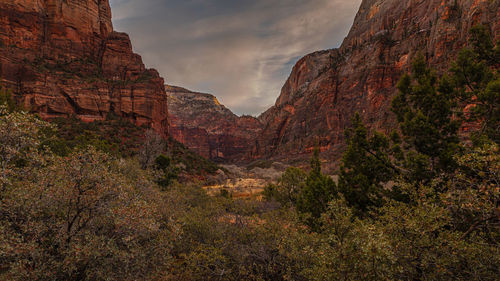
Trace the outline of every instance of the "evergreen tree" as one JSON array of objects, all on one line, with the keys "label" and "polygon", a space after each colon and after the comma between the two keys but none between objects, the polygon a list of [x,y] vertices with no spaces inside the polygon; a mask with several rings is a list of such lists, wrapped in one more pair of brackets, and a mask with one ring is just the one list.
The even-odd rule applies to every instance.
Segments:
[{"label": "evergreen tree", "polygon": [[305,222],[314,230],[318,230],[320,225],[319,223],[319,219],[326,210],[330,201],[337,195],[337,186],[331,177],[321,173],[321,163],[319,157],[319,147],[316,145],[311,162],[311,170],[306,180],[304,188],[301,191],[298,197],[297,204],[297,210],[303,217]]},{"label": "evergreen tree", "polygon": [[160,154],[155,160],[155,168],[163,173],[157,181],[157,184],[164,190],[170,186],[174,181],[178,179],[179,169],[179,168],[175,166],[172,162],[171,158],[162,154]]},{"label": "evergreen tree", "polygon": [[398,85],[399,93],[392,102],[392,110],[396,115],[399,127],[398,132],[394,132],[389,138],[379,133],[370,133],[363,124],[358,114],[354,118],[352,128],[346,131],[348,148],[343,157],[339,175],[339,189],[343,194],[349,206],[354,208],[358,215],[363,214],[372,207],[378,207],[387,198],[399,200],[409,199],[399,192],[400,187],[394,186],[388,190],[388,183],[399,178],[411,184],[427,184],[438,177],[443,182],[452,177],[458,167],[456,157],[463,148],[458,137],[461,124],[472,127],[480,125],[476,139],[491,139],[498,144],[500,137],[500,112],[499,108],[500,90],[500,77],[498,73],[500,46],[495,47],[486,28],[479,26],[472,29],[470,47],[463,50],[450,70],[450,76],[444,75],[439,79],[433,70],[429,68],[423,56],[419,55],[412,64],[411,75],[404,75]]},{"label": "evergreen tree", "polygon": [[454,114],[456,108],[455,97],[456,92],[453,87],[449,78],[445,75],[440,81],[434,71],[427,66],[423,56],[419,55],[412,65],[412,74],[403,76],[398,85],[399,93],[392,102],[392,110],[396,115],[402,136],[404,154],[401,156],[403,166],[407,172],[407,178],[414,182],[427,182],[436,176],[453,171],[456,166],[452,156],[459,150],[458,130],[461,124]]},{"label": "evergreen tree", "polygon": [[372,207],[380,207],[388,191],[384,186],[400,172],[391,162],[390,156],[390,141],[386,136],[380,133],[376,132],[369,136],[368,130],[364,125],[359,114],[356,114],[353,120],[353,128],[346,130],[346,137],[348,141],[348,147],[343,156],[339,176],[339,190],[344,196],[349,206],[355,208],[359,216],[364,213]]},{"label": "evergreen tree", "polygon": [[451,69],[453,86],[457,89],[459,99],[461,106],[466,108],[463,121],[473,124],[479,124],[480,126],[475,135],[476,138],[486,137],[499,144],[500,142],[500,74],[497,72],[500,65],[500,42],[497,42],[495,48],[487,28],[483,26],[475,26],[471,31],[471,42],[470,47],[463,49],[460,53],[456,62],[452,65]]}]

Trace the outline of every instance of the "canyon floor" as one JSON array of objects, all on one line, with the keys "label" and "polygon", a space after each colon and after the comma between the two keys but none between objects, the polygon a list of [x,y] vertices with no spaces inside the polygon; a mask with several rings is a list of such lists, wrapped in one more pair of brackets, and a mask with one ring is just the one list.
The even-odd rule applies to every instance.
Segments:
[{"label": "canyon floor", "polygon": [[227,192],[226,194],[233,198],[256,199],[260,199],[262,193],[267,184],[277,181],[281,174],[286,170],[287,166],[279,162],[265,161],[257,161],[246,166],[236,165],[222,165],[223,171],[221,169],[217,175],[206,182],[203,188],[211,195],[218,195]]},{"label": "canyon floor", "polygon": [[[224,170],[219,170],[217,174],[206,181],[202,186],[210,195],[215,196],[225,193],[226,195],[236,199],[247,199],[262,200],[262,193],[267,185],[272,183],[276,183],[287,168],[292,166],[283,163],[269,160],[261,160],[245,165],[226,164],[221,166]],[[338,178],[333,169],[328,169],[327,173],[333,178],[335,182],[338,182]],[[302,165],[300,168],[307,170],[307,167]]]}]

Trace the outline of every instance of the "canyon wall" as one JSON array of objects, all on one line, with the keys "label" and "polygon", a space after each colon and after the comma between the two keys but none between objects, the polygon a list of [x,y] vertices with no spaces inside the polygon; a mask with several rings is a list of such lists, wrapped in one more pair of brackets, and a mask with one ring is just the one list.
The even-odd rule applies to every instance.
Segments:
[{"label": "canyon wall", "polygon": [[239,162],[254,158],[251,152],[255,137],[259,133],[262,128],[261,123],[256,118],[249,116],[238,117],[224,106],[219,103],[214,95],[192,92],[183,88],[165,85],[168,98],[168,104],[170,113],[171,129],[170,131],[173,138],[182,143],[192,150],[207,158],[215,161],[232,162]]},{"label": "canyon wall", "polygon": [[373,130],[388,131],[395,127],[395,120],[389,109],[391,101],[396,93],[395,87],[402,74],[408,71],[410,63],[417,53],[425,54],[431,66],[441,71],[447,68],[462,47],[466,44],[469,30],[473,25],[481,23],[489,26],[493,35],[498,39],[500,34],[500,0],[363,0],[352,27],[340,48],[310,54],[298,61],[282,89],[281,93],[274,106],[258,117],[265,127],[257,140],[252,152],[257,155],[285,160],[308,157],[317,141],[322,149],[332,162],[338,160],[345,146],[344,131],[350,124],[350,120],[356,111],[360,113],[363,119]]},{"label": "canyon wall", "polygon": [[103,120],[110,114],[115,114],[126,118],[138,125],[150,126],[163,136],[167,136],[169,127],[166,95],[164,89],[164,81],[155,70],[145,68],[140,56],[133,52],[131,43],[127,34],[113,31],[110,6],[108,0],[0,0],[0,84],[13,90],[16,99],[29,109],[40,114],[42,118],[48,119],[73,115],[85,121]]},{"label": "canyon wall", "polygon": [[299,60],[285,84],[274,106],[257,118],[237,116],[223,106],[211,95],[191,92],[182,88],[164,85],[164,81],[155,70],[146,69],[140,56],[134,53],[128,35],[113,31],[109,0],[0,0],[0,84],[13,90],[17,100],[46,119],[73,115],[85,121],[101,120],[112,114],[124,117],[139,125],[150,126],[167,138],[170,124],[173,137],[198,153],[213,160],[236,162],[262,158],[273,158],[285,161],[308,158],[316,142],[330,160],[337,161],[345,146],[344,132],[355,112],[359,112],[364,120],[373,130],[389,131],[395,127],[395,120],[389,109],[391,101],[396,92],[395,86],[417,53],[425,54],[431,65],[443,72],[467,41],[468,31],[474,24],[482,23],[489,26],[492,34],[498,39],[500,34],[500,0],[363,0],[350,31],[340,48],[312,53]]}]

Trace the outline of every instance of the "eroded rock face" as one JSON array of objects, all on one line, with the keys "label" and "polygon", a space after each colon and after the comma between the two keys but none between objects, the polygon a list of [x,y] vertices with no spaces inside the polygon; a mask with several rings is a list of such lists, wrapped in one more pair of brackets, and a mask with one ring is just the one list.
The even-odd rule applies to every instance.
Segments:
[{"label": "eroded rock face", "polygon": [[[350,32],[339,49],[317,52],[306,56],[297,62],[275,105],[257,119],[250,117],[238,117],[217,102],[213,96],[191,92],[177,87],[166,87],[170,98],[172,135],[190,148],[211,159],[238,161],[256,158],[279,158],[283,160],[308,157],[315,143],[319,142],[322,150],[337,160],[344,147],[344,132],[355,112],[359,112],[366,123],[374,129],[388,131],[395,127],[395,121],[388,107],[396,92],[395,86],[418,51],[425,54],[433,67],[444,70],[465,44],[469,28],[477,23],[487,24],[497,39],[500,34],[500,1],[494,0],[364,0]],[[104,119],[110,113],[121,115],[137,124],[151,126],[166,137],[169,131],[167,99],[163,80],[155,70],[146,70],[140,56],[133,53],[130,40],[126,34],[113,31],[108,0],[0,0],[0,82],[14,90],[17,99],[45,118],[75,115],[85,121]]]},{"label": "eroded rock face", "polygon": [[352,29],[339,49],[317,52],[306,56],[297,62],[275,105],[258,118],[265,126],[256,143],[253,152],[259,156],[286,159],[305,157],[313,148],[317,140],[331,160],[337,160],[344,147],[344,131],[350,124],[351,118],[357,111],[371,128],[382,131],[388,131],[395,127],[395,120],[389,109],[391,101],[396,93],[396,85],[403,73],[407,71],[412,60],[419,51],[427,57],[431,65],[441,71],[447,68],[467,40],[468,32],[473,25],[480,23],[489,25],[494,36],[499,39],[500,31],[500,1],[478,0],[364,0],[356,17]]},{"label": "eroded rock face", "polygon": [[167,96],[170,115],[171,127],[171,135],[178,141],[186,145],[187,147],[205,157],[214,160],[228,162],[234,161],[238,162],[250,159],[254,157],[251,152],[255,137],[259,133],[262,128],[261,123],[256,118],[249,116],[238,117],[224,106],[220,104],[214,96],[209,94],[197,93],[178,87],[165,85]]},{"label": "eroded rock face", "polygon": [[149,125],[164,136],[168,135],[168,121],[167,98],[163,87],[164,81],[155,70],[146,69],[140,56],[133,53],[131,43],[127,34],[115,32],[111,22],[111,12],[108,0],[0,0],[0,82],[13,90],[18,100],[46,119],[63,116],[75,115],[85,121],[101,120],[111,113],[125,117],[138,125]]}]

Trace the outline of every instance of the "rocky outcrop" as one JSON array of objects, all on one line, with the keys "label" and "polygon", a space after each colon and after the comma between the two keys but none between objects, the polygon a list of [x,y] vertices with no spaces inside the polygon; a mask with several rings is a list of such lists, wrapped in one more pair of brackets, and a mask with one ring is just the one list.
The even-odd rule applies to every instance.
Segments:
[{"label": "rocky outcrop", "polygon": [[140,56],[133,53],[130,39],[126,34],[113,31],[110,7],[107,0],[0,0],[0,83],[12,89],[20,102],[47,119],[56,117],[74,115],[85,121],[102,120],[110,114],[116,114],[126,118],[138,125],[150,126],[166,137],[169,131],[166,88],[170,97],[172,136],[207,158],[231,161],[238,161],[256,158],[278,158],[285,160],[307,157],[317,141],[332,160],[337,159],[344,147],[344,132],[355,112],[359,112],[366,123],[373,129],[387,131],[396,126],[388,106],[396,92],[395,87],[403,72],[408,71],[410,62],[418,52],[425,55],[432,66],[441,71],[445,70],[458,51],[465,45],[470,27],[478,23],[488,24],[496,39],[500,34],[500,0],[363,0],[351,30],[339,49],[322,51],[307,55],[298,61],[274,106],[256,119],[252,117],[237,117],[210,95],[191,92],[185,89],[164,85],[164,81],[155,70],[146,69]]},{"label": "rocky outcrop", "polygon": [[197,93],[178,87],[165,85],[167,96],[170,115],[171,127],[171,135],[178,141],[184,144],[189,148],[203,156],[212,160],[228,162],[241,161],[253,158],[251,151],[255,137],[262,129],[262,125],[256,118],[249,116],[238,117],[224,106],[220,104],[214,96],[209,94]]},{"label": "rocky outcrop", "polygon": [[85,121],[102,120],[110,114],[116,114],[126,118],[138,125],[150,126],[164,136],[168,135],[168,121],[167,98],[163,87],[164,81],[155,70],[146,69],[140,56],[133,53],[131,43],[127,34],[113,31],[110,7],[107,0],[0,0],[0,82],[14,91],[16,98],[26,106],[47,119],[64,116],[74,115]]},{"label": "rocky outcrop", "polygon": [[344,147],[344,131],[350,124],[350,118],[358,111],[366,123],[373,129],[387,131],[395,127],[394,118],[389,109],[390,103],[396,92],[395,86],[404,72],[408,71],[410,63],[418,52],[424,54],[432,66],[440,70],[446,69],[451,61],[466,43],[469,29],[474,25],[480,23],[488,25],[496,38],[500,36],[500,1],[480,0],[363,0],[351,30],[339,49],[317,52],[306,56],[297,62],[275,105],[259,117],[265,127],[256,142],[253,153],[264,157],[283,158],[287,159],[303,157],[313,149],[315,143],[319,142],[322,151],[327,152],[332,160],[337,160]]}]

